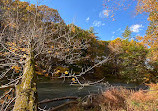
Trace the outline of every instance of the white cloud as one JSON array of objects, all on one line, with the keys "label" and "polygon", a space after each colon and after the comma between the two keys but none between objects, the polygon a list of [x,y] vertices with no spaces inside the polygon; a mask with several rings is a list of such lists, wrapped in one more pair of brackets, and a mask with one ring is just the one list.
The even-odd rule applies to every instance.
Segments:
[{"label": "white cloud", "polygon": [[123,33],[125,31],[121,29],[123,28],[118,28],[115,33],[119,32]]},{"label": "white cloud", "polygon": [[119,28],[115,31],[121,31],[121,28]]},{"label": "white cloud", "polygon": [[115,34],[115,32],[112,32],[112,34]]},{"label": "white cloud", "polygon": [[143,30],[141,28],[143,27],[141,23],[141,25],[139,24],[134,24],[136,25],[132,25],[130,28],[131,31],[137,33],[141,30]]},{"label": "white cloud", "polygon": [[106,24],[104,23],[101,25],[104,26]]},{"label": "white cloud", "polygon": [[101,21],[94,21],[93,24],[93,26],[100,27],[102,25]]},{"label": "white cloud", "polygon": [[86,20],[87,21],[91,20],[90,19],[89,16]]},{"label": "white cloud", "polygon": [[100,12],[99,15],[100,18],[107,18],[109,15],[109,11],[108,10],[104,10]]},{"label": "white cloud", "polygon": [[103,23],[100,21],[95,20],[93,23],[93,26],[97,27],[104,26],[106,24],[104,23]]}]

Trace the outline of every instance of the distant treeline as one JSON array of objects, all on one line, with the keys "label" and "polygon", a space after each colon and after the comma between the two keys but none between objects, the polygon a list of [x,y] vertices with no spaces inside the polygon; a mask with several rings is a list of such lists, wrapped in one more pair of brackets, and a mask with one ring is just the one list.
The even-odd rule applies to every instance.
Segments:
[{"label": "distant treeline", "polygon": [[[112,78],[123,80],[126,82],[156,82],[158,75],[158,56],[156,44],[158,40],[155,40],[155,46],[146,43],[147,40],[151,41],[150,38],[137,37],[131,38],[131,33],[128,26],[122,35],[122,38],[117,38],[111,41],[105,41],[99,40],[94,31],[93,26],[88,30],[84,30],[79,27],[72,24],[67,25],[64,21],[60,16],[57,10],[44,5],[38,6],[38,8],[34,5],[27,2],[22,2],[18,0],[5,0],[0,2],[1,6],[0,12],[1,11],[0,23],[1,33],[5,27],[6,33],[10,34],[9,31],[21,26],[32,19],[32,22],[34,19],[30,13],[37,13],[38,27],[43,26],[47,26],[47,28],[56,31],[60,25],[61,32],[53,34],[53,38],[50,34],[48,38],[49,38],[58,39],[59,36],[64,35],[65,32],[69,33],[70,31],[70,36],[74,36],[73,43],[71,40],[71,46],[67,47],[64,44],[64,42],[58,43],[49,42],[49,39],[45,42],[47,45],[47,49],[48,49],[47,53],[42,53],[35,59],[36,67],[36,73],[39,75],[44,75],[50,77],[54,74],[53,76],[60,76],[60,74],[66,72],[70,72],[78,74],[83,71],[81,69],[86,69],[93,66],[108,57],[109,57],[108,62],[94,68],[85,75],[86,76],[93,79],[106,77],[107,78],[114,79]],[[73,57],[68,56],[66,59],[58,59],[63,53],[72,53],[74,54],[80,52],[80,56],[73,61],[67,62],[68,59]],[[147,31],[147,37],[149,34],[151,37],[154,32],[154,22],[158,22],[153,18],[150,26]],[[11,51],[16,52],[18,51],[15,48],[14,41],[10,42]],[[77,50],[78,46],[77,46],[75,41],[80,41],[79,43],[87,47],[81,48],[81,47]],[[15,73],[19,73],[21,68],[13,66]],[[21,48],[22,54],[25,55],[26,48]],[[0,53],[0,58],[3,59],[6,53]],[[17,11],[18,13],[19,21],[14,21],[17,16]],[[53,52],[54,48],[60,48],[60,50]],[[6,67],[0,67],[2,71]],[[7,15],[10,14],[12,18]],[[51,54],[55,55],[50,57]],[[6,44],[8,41],[6,38]],[[64,50],[61,50],[63,46]],[[65,39],[64,41],[69,41]],[[49,49],[52,48],[52,50]]]}]

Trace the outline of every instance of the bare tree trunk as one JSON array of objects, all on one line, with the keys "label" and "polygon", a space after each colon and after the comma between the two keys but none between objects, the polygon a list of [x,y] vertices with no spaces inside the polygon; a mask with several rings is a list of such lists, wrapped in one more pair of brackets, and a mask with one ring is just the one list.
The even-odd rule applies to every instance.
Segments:
[{"label": "bare tree trunk", "polygon": [[27,57],[26,62],[26,63],[24,67],[22,80],[20,84],[16,86],[16,97],[15,104],[13,110],[14,111],[37,111],[37,104],[38,102],[37,97],[37,93],[36,82],[37,78],[35,73],[34,64],[34,56],[35,55],[31,54]]}]

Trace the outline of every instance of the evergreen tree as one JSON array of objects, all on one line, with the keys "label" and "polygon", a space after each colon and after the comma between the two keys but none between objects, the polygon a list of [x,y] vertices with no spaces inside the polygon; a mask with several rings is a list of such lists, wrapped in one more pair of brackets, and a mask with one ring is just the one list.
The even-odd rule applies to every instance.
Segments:
[{"label": "evergreen tree", "polygon": [[124,39],[128,39],[131,38],[131,33],[132,33],[128,26],[126,26],[126,28],[124,32],[123,31],[122,35]]}]

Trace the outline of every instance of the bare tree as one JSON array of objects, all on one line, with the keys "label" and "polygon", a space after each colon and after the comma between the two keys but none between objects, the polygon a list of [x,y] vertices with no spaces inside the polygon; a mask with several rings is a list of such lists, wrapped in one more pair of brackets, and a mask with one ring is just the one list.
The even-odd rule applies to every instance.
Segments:
[{"label": "bare tree", "polygon": [[[2,19],[5,24],[3,30],[1,30],[0,39],[0,46],[1,50],[0,66],[3,70],[0,76],[1,79],[7,78],[6,83],[2,85],[1,89],[11,88],[16,87],[16,96],[9,100],[3,101],[1,106],[1,110],[7,110],[10,104],[15,100],[14,111],[22,110],[26,110],[33,111],[37,110],[37,94],[36,81],[37,79],[35,71],[35,58],[42,55],[48,56],[48,58],[57,58],[61,60],[64,60],[71,63],[78,59],[80,56],[80,49],[84,49],[88,47],[84,44],[82,44],[80,40],[75,38],[77,35],[72,33],[72,27],[67,27],[59,16],[57,21],[57,14],[53,12],[53,10],[45,6],[38,6],[32,5],[34,6],[28,4],[27,7],[31,9],[30,11],[28,8],[27,12],[21,14],[20,2],[15,1],[11,1],[13,2],[6,4],[11,6],[8,8],[15,8],[15,11],[9,10],[5,10],[4,14]],[[50,62],[53,62],[51,61],[47,60]]]},{"label": "bare tree", "polygon": [[[14,1],[10,0],[10,2],[4,1],[1,7],[2,14],[1,18],[2,22],[0,37],[0,70],[1,68],[0,75],[1,85],[0,89],[9,89],[9,91],[4,94],[0,99],[1,101],[0,110],[5,111],[11,109],[13,104],[14,106],[13,111],[27,111],[25,110],[34,111],[38,111],[37,88],[37,75],[35,72],[35,66],[38,62],[42,63],[43,62],[42,58],[46,58],[51,68],[52,62],[53,64],[52,58],[56,58],[60,60],[64,61],[68,63],[73,63],[81,59],[81,55],[82,53],[81,49],[85,49],[88,47],[87,40],[78,39],[77,37],[78,33],[73,33],[73,25],[67,26],[60,17],[57,11],[46,6],[42,5],[43,6],[30,5],[26,2]],[[84,71],[77,76],[72,74],[70,77],[75,77],[76,79],[81,76],[94,67],[103,63],[109,59],[105,59],[107,60],[102,61],[94,66]],[[42,59],[37,61],[34,60],[38,58]],[[14,95],[14,90],[16,92]]]}]

